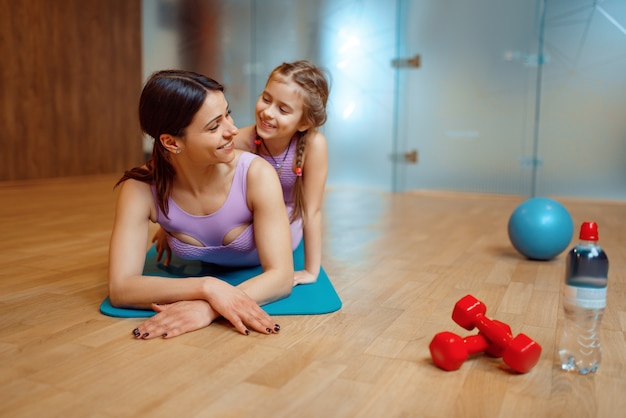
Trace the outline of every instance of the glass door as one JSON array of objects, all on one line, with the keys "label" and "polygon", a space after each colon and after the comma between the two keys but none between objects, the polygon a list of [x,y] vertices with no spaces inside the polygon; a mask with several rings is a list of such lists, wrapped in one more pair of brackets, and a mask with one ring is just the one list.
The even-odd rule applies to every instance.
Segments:
[{"label": "glass door", "polygon": [[537,176],[537,193],[544,195],[561,195],[626,201],[626,119],[623,114],[626,107],[626,3],[622,0],[587,1],[581,0],[564,1],[550,0],[545,2],[544,63],[542,82],[538,153],[543,158],[543,165]]},{"label": "glass door", "polygon": [[626,99],[626,3],[620,0],[538,0],[534,2],[484,0],[468,1],[400,0],[399,35],[400,57],[420,56],[420,67],[416,69],[401,68],[397,70],[398,80],[396,154],[416,152],[417,164],[402,160],[394,168],[394,189],[399,190],[424,189],[516,194],[524,196],[568,196],[626,201],[626,120],[623,116]]},{"label": "glass door", "polygon": [[329,186],[351,186],[389,191],[391,183],[394,164],[395,100],[395,74],[390,64],[396,55],[397,21],[395,2],[383,2],[376,0],[342,1],[330,0],[320,0],[318,15],[319,63],[330,72],[332,84],[328,110],[329,117],[324,129],[329,145]]},{"label": "glass door", "polygon": [[536,88],[539,64],[537,49],[537,37],[540,21],[535,2],[479,0],[470,2],[463,0],[436,1],[432,0],[401,0],[399,16],[407,17],[399,21],[399,37],[400,53],[404,58],[419,55],[420,68],[401,67],[397,69],[398,82],[396,154],[407,156],[395,165],[394,190],[420,189],[498,193],[527,195],[531,194],[533,173],[538,164],[534,155]]}]

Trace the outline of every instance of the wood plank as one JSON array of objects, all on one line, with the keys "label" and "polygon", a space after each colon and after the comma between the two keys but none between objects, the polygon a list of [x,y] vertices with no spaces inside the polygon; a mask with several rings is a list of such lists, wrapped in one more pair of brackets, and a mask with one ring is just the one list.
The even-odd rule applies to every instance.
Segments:
[{"label": "wood plank", "polygon": [[[564,253],[549,262],[529,261],[518,255],[507,240],[506,223],[520,197],[440,193],[386,193],[329,188],[324,208],[324,266],[344,303],[342,310],[328,315],[276,317],[282,328],[280,335],[241,337],[221,320],[207,328],[169,340],[135,341],[130,332],[142,320],[109,318],[100,314],[97,307],[106,294],[107,252],[116,194],[112,187],[118,176],[105,175],[0,183],[0,211],[0,319],[0,394],[4,415],[14,417],[53,416],[151,417],[179,415],[183,416],[278,417],[483,416],[488,417],[539,416],[614,417],[626,408],[624,393],[626,389],[626,225],[626,203],[561,199],[577,224],[590,218],[599,222],[601,243],[610,257],[609,298],[603,326],[603,362],[596,376],[579,376],[562,372],[555,361],[563,318],[560,292],[564,270]],[[543,353],[538,365],[526,375],[513,374],[501,360],[475,355],[456,371],[447,373],[433,366],[427,346],[436,332],[447,330],[462,335],[473,334],[454,324],[450,316],[455,302],[469,292],[488,304],[488,316],[508,322],[516,333],[524,332],[543,345]]]}]

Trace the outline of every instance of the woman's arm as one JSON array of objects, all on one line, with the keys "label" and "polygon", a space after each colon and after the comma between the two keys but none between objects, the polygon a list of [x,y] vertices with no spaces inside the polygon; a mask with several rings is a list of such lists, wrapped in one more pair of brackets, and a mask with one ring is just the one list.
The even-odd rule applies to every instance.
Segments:
[{"label": "woman's arm", "polygon": [[252,162],[248,171],[247,197],[249,206],[253,212],[254,234],[261,264],[263,268],[263,273],[242,283],[239,287],[261,305],[286,297],[291,293],[293,277],[293,260],[289,222],[286,208],[283,199],[282,189],[275,170],[271,165],[261,158],[255,158]]},{"label": "woman's arm", "polygon": [[[156,211],[150,187],[146,184],[135,180],[128,180],[123,183],[119,194],[109,253],[109,296],[113,306],[137,308],[154,308],[153,303],[164,305],[186,301],[193,302],[194,310],[177,310],[176,323],[193,312],[194,316],[201,310],[202,321],[193,321],[194,324],[203,323],[207,325],[221,315],[229,320],[238,331],[244,334],[248,333],[246,325],[259,332],[271,333],[275,325],[270,316],[265,313],[252,298],[242,290],[213,277],[185,278],[175,279],[142,275],[146,247],[151,219],[156,219]],[[149,334],[148,339],[166,333],[168,323],[173,321],[160,313],[137,328],[139,335]],[[187,328],[177,333],[187,332],[198,328]]]},{"label": "woman's arm", "polygon": [[303,168],[303,185],[306,207],[306,214],[303,220],[303,235],[305,255],[305,262],[304,271],[296,272],[293,285],[315,282],[319,274],[321,264],[322,242],[322,216],[321,212],[328,170],[328,156],[326,139],[321,133],[317,132],[307,141],[306,156]]},{"label": "woman's arm", "polygon": [[154,202],[149,185],[135,180],[127,180],[121,185],[118,198],[114,224],[111,237],[109,255],[109,296],[112,304],[119,307],[142,308],[149,308],[153,302],[164,304],[184,300],[206,299],[205,280],[201,278],[192,278],[174,281],[166,278],[147,276],[142,276],[146,247],[151,219],[156,219]]}]

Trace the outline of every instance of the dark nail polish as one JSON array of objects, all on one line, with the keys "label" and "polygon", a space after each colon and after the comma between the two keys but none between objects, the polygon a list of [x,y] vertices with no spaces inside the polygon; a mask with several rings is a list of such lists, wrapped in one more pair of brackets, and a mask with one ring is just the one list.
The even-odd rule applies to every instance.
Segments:
[{"label": "dark nail polish", "polygon": [[139,337],[140,335],[140,333],[138,329],[136,327],[132,332],[135,337]]},{"label": "dark nail polish", "polygon": [[274,329],[275,332],[279,332],[281,328],[279,324],[275,324]]},{"label": "dark nail polish", "polygon": [[164,338],[168,336],[168,335],[169,334],[165,333],[161,336]]},{"label": "dark nail polish", "polygon": [[149,333],[144,333],[142,336],[142,338],[145,338],[149,336]]},{"label": "dark nail polish", "polygon": [[249,335],[250,333],[250,331],[246,329],[245,331],[245,335]]},{"label": "dark nail polish", "polygon": [[266,328],[266,331],[269,333],[271,333],[272,330],[270,328]]}]

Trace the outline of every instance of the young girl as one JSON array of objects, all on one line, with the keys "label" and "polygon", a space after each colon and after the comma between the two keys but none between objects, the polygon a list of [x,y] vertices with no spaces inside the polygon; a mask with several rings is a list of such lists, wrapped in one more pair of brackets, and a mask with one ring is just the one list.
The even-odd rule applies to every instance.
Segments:
[{"label": "young girl", "polygon": [[[253,152],[268,161],[275,169],[283,189],[283,196],[289,215],[291,227],[292,248],[296,248],[303,239],[305,254],[304,270],[294,272],[294,285],[316,282],[320,270],[322,241],[321,210],[328,169],[327,143],[325,137],[317,129],[326,122],[326,106],[329,94],[329,84],[323,71],[308,61],[296,61],[291,63],[284,63],[274,69],[270,74],[264,90],[257,101],[255,112],[256,124],[240,129],[235,138],[236,148]],[[159,261],[166,252],[165,265],[169,264],[171,254],[164,233],[160,229],[152,240],[156,242]]]},{"label": "young girl", "polygon": [[237,148],[251,151],[267,160],[276,170],[283,189],[283,194],[291,222],[292,247],[296,247],[303,238],[305,254],[305,269],[294,273],[294,285],[315,282],[320,270],[322,241],[321,210],[328,169],[327,143],[325,137],[318,130],[326,121],[326,106],[329,94],[329,85],[324,73],[320,68],[307,61],[298,61],[290,63],[284,63],[274,69],[270,74],[266,85],[257,102],[255,112],[256,124],[241,129],[235,139]]}]

